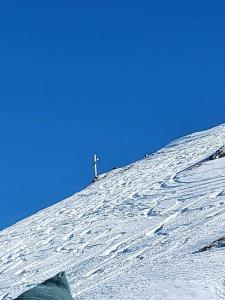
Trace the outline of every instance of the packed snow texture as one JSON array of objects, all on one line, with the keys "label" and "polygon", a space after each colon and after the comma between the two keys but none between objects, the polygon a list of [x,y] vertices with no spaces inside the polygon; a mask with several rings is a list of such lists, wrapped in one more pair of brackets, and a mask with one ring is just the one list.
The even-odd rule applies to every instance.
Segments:
[{"label": "packed snow texture", "polygon": [[210,130],[194,134],[178,139],[154,154],[132,164],[100,176],[99,180],[73,196],[35,214],[0,232],[0,299],[11,299],[28,289],[62,271],[66,271],[74,298],[79,300],[134,299],[173,299],[187,300],[192,299],[225,299],[225,247],[212,247],[208,251],[198,252],[198,250],[225,236],[225,158],[206,160],[225,145],[225,124]]}]

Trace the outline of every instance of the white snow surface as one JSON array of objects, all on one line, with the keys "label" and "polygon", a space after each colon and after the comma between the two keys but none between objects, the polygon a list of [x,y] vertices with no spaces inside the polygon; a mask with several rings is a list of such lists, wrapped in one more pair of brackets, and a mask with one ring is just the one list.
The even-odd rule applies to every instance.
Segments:
[{"label": "white snow surface", "polygon": [[100,176],[99,180],[80,192],[19,222],[0,232],[0,299],[13,299],[23,292],[64,270],[66,271],[74,299],[85,300],[100,299],[150,299],[154,300],[167,299],[175,300],[204,299],[225,299],[225,248],[215,248],[198,254],[194,252],[225,235],[225,158],[208,161],[203,161],[225,144],[225,124],[212,129],[178,139],[149,157]]}]

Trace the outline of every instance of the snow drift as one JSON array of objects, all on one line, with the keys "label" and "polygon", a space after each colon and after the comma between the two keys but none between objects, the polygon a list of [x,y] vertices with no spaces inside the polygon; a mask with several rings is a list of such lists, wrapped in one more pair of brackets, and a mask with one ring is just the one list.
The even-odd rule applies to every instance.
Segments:
[{"label": "snow drift", "polygon": [[72,290],[73,296],[80,300],[105,299],[221,299],[225,299],[225,276],[224,272],[225,262],[225,247],[218,247],[218,241],[223,241],[225,234],[225,159],[222,154],[225,143],[225,124],[210,130],[189,135],[173,142],[154,154],[132,164],[100,176],[99,180],[77,194],[35,214],[0,232],[0,299],[11,299],[60,272],[65,270]]}]

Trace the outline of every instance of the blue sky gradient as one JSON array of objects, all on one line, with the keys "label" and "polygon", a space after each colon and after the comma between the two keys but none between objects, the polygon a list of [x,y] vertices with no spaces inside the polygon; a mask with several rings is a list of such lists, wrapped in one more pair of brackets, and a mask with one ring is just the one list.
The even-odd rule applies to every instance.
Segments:
[{"label": "blue sky gradient", "polygon": [[0,125],[1,149],[0,228],[4,228],[29,215],[66,197],[88,185],[92,178],[92,156],[95,151],[100,157],[100,172],[109,171],[113,166],[121,166],[143,157],[145,153],[151,153],[174,139],[191,132],[205,129],[225,122],[225,17],[225,1],[219,0],[151,1],[147,0],[111,1],[17,1],[13,0],[0,2],[0,84]]}]

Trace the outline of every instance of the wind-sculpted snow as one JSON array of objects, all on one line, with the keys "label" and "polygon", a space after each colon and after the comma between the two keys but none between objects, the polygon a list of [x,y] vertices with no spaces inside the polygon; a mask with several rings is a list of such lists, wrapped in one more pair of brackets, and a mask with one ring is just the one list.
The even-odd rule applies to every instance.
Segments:
[{"label": "wind-sculpted snow", "polygon": [[225,279],[225,248],[215,247],[208,251],[198,252],[198,250],[225,236],[225,158],[206,161],[210,156],[225,145],[225,125],[207,131],[193,134],[175,141],[156,153],[142,160],[100,176],[99,180],[80,192],[0,232],[0,299],[10,299],[61,271],[66,271],[74,298],[82,300],[92,299],[225,299],[224,283]]}]

